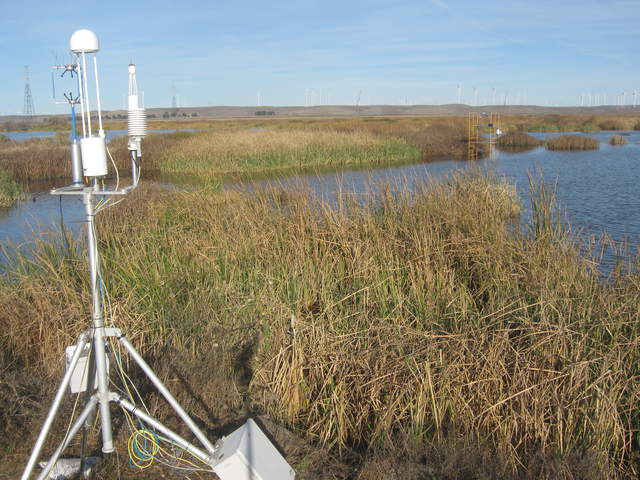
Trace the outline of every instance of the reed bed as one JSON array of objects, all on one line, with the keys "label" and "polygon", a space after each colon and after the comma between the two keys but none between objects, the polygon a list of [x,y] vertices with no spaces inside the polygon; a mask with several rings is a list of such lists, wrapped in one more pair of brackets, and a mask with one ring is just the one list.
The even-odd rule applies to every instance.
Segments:
[{"label": "reed bed", "polygon": [[505,123],[518,125],[520,129],[527,131],[546,132],[574,132],[579,131],[593,133],[603,130],[626,130],[631,129],[638,120],[637,116],[625,115],[608,115],[565,115],[521,116],[505,117]]},{"label": "reed bed", "polygon": [[[287,168],[321,168],[329,166],[357,167],[445,159],[467,159],[467,119],[459,117],[349,117],[345,118],[204,120],[168,123],[156,122],[158,127],[177,126],[204,129],[196,133],[180,132],[163,135],[150,135],[145,141],[144,167],[149,170],[177,175],[195,174],[209,181],[222,174],[269,172]],[[17,142],[0,137],[0,167],[9,173],[15,181],[24,182],[68,177],[70,169],[69,153],[62,132],[58,138]],[[503,126],[521,131],[598,131],[601,125],[614,125],[632,128],[638,117],[564,115],[522,116],[503,116]],[[129,159],[125,140],[121,138],[109,143],[114,159],[119,168],[128,168]]]},{"label": "reed bed", "polygon": [[609,144],[613,146],[621,146],[627,144],[628,142],[627,138],[621,135],[612,135],[609,141]]},{"label": "reed bed", "polygon": [[[210,180],[218,175],[261,173],[294,168],[355,167],[385,165],[443,158],[466,158],[467,144],[465,119],[455,118],[346,118],[342,119],[295,119],[264,121],[246,120],[213,121],[200,125],[208,128],[199,132],[178,132],[167,134],[152,134],[145,141],[144,169],[174,175],[193,175]],[[70,169],[69,151],[60,138],[14,142],[0,142],[0,167],[9,172],[15,180],[24,182],[68,177]],[[110,149],[118,168],[128,168],[129,159],[125,138],[118,138],[110,142]]]},{"label": "reed bed", "polygon": [[55,139],[48,138],[42,139],[36,138],[20,142],[16,141],[0,142],[0,168],[10,174],[13,180],[20,182],[51,179],[70,176],[71,165],[69,148],[67,142],[60,137]]},{"label": "reed bed", "polygon": [[543,142],[536,138],[526,133],[518,131],[510,131],[498,137],[497,142],[498,147],[535,147],[541,145]]},{"label": "reed bed", "polygon": [[24,192],[20,184],[14,181],[8,173],[0,169],[0,207],[8,207],[14,204],[15,202],[24,197]]},{"label": "reed bed", "polygon": [[595,150],[599,148],[599,141],[595,138],[582,135],[562,135],[548,140],[546,144],[547,149],[552,150],[574,151],[591,150]]},{"label": "reed bed", "polygon": [[467,159],[467,119],[462,117],[401,117],[397,118],[385,117],[352,117],[340,119],[315,119],[292,121],[284,121],[272,124],[275,129],[295,129],[315,131],[332,131],[373,134],[385,138],[393,137],[403,139],[420,149],[422,160],[429,161],[441,159]]},{"label": "reed bed", "polygon": [[[637,273],[621,274],[604,284],[591,262],[581,258],[571,236],[560,226],[548,190],[535,188],[532,225],[519,227],[520,202],[511,186],[485,176],[459,175],[410,192],[400,187],[371,186],[373,194],[355,198],[345,193],[333,205],[315,199],[306,191],[268,190],[255,193],[165,192],[146,190],[99,217],[99,238],[103,251],[111,320],[122,326],[148,358],[178,358],[180,377],[198,397],[178,388],[179,399],[212,429],[252,411],[283,422],[303,437],[349,459],[354,468],[371,455],[395,459],[415,458],[421,473],[439,478],[499,477],[504,478],[633,478],[637,475],[640,386],[639,310],[640,282]],[[22,256],[12,267],[13,274],[0,278],[0,370],[16,372],[16,380],[61,373],[60,352],[86,324],[88,292],[84,261],[77,250],[40,245],[32,260]],[[23,431],[15,419],[32,404],[24,401],[33,387],[23,379],[1,405],[14,413],[3,430]],[[306,459],[285,448],[289,460],[304,474]]]},{"label": "reed bed", "polygon": [[599,123],[598,127],[602,130],[611,131],[615,131],[626,130],[628,127],[628,122],[626,122],[621,119],[608,119]]},{"label": "reed bed", "polygon": [[160,169],[168,173],[189,173],[204,175],[258,171],[293,167],[383,165],[401,161],[420,160],[419,150],[403,140],[391,137],[386,138],[362,132],[352,133],[333,131],[242,131],[240,132],[204,132],[193,135],[165,153],[159,161]]}]

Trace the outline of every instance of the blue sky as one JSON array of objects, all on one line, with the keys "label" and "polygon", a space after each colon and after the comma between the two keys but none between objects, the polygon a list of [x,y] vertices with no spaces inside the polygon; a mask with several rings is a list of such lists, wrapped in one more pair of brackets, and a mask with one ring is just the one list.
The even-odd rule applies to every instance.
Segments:
[{"label": "blue sky", "polygon": [[360,104],[434,104],[458,102],[458,84],[462,85],[462,102],[470,104],[502,103],[508,91],[508,103],[575,105],[584,92],[612,104],[625,91],[628,104],[632,102],[631,91],[640,91],[640,0],[473,1],[422,0],[318,1],[125,1],[116,0],[96,2],[4,1],[0,23],[0,60],[3,67],[3,87],[0,92],[0,114],[22,113],[24,88],[24,65],[29,65],[36,113],[66,112],[66,107],[56,107],[51,100],[50,65],[67,54],[69,36],[80,27],[94,30],[102,42],[98,57],[105,109],[121,108],[126,91],[128,62],[132,58],[138,66],[138,79],[148,107],[170,107],[173,85],[182,106],[219,105],[263,105],[353,104],[360,95]]}]

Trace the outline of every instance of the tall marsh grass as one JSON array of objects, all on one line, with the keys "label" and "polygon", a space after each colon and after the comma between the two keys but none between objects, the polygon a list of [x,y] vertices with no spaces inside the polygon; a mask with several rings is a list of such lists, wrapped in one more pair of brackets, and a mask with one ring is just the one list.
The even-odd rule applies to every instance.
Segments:
[{"label": "tall marsh grass", "polygon": [[587,133],[593,133],[603,130],[630,130],[638,120],[638,117],[625,114],[621,115],[615,115],[608,114],[604,115],[568,115],[516,116],[510,118],[506,117],[505,121],[509,123],[515,122],[522,129],[527,131],[546,132],[574,132],[579,131]]},{"label": "tall marsh grass", "polygon": [[599,141],[595,138],[582,135],[562,135],[548,140],[546,144],[547,149],[552,150],[576,151],[589,150],[595,150],[599,148]]},{"label": "tall marsh grass", "polygon": [[[263,191],[254,194],[144,191],[98,218],[111,316],[150,359],[179,356],[197,401],[179,389],[179,394],[198,418],[215,425],[234,411],[263,412],[342,455],[365,457],[376,452],[395,458],[432,452],[426,461],[431,474],[456,478],[468,475],[451,463],[453,443],[465,458],[477,458],[475,476],[574,478],[586,470],[588,478],[632,478],[637,474],[640,388],[639,308],[640,284],[637,272],[603,282],[591,262],[580,257],[578,247],[556,219],[547,189],[535,189],[532,226],[519,227],[520,203],[512,186],[484,176],[460,175],[411,191],[383,186],[379,195],[357,199],[345,194],[334,206],[312,198],[307,191]],[[12,276],[0,278],[0,370],[20,370],[19,379],[41,370],[52,376],[60,372],[59,353],[84,326],[88,317],[86,269],[82,257],[41,245],[34,258],[19,261]]]},{"label": "tall marsh grass", "polygon": [[510,131],[498,137],[497,141],[497,145],[501,147],[535,147],[541,145],[543,142],[532,136],[526,133],[518,131]]},{"label": "tall marsh grass", "polygon": [[[144,168],[175,175],[195,174],[203,179],[216,181],[221,174],[247,174],[291,168],[359,167],[444,159],[467,159],[467,119],[459,117],[404,117],[382,118],[352,117],[347,118],[272,119],[250,120],[203,120],[175,123],[176,128],[181,126],[203,129],[197,132],[179,132],[163,135],[150,135],[145,140]],[[10,174],[18,182],[69,177],[70,158],[64,133],[57,138],[16,142],[0,137],[0,167]],[[624,126],[629,130],[637,121],[637,117],[615,116],[550,115],[540,116],[516,115],[503,117],[501,123],[504,128],[536,131],[599,131],[600,126]],[[110,141],[111,152],[119,168],[128,168],[129,158],[124,138]],[[532,145],[532,139],[526,139],[527,145]],[[171,124],[158,123],[163,128]]]},{"label": "tall marsh grass", "polygon": [[621,146],[627,144],[628,142],[627,138],[621,135],[612,135],[609,141],[610,145],[615,146]]},{"label": "tall marsh grass", "polygon": [[61,178],[70,176],[71,166],[69,147],[60,139],[36,139],[21,142],[13,141],[0,144],[0,169],[8,172],[15,181],[21,182]]},{"label": "tall marsh grass", "polygon": [[[466,118],[403,118],[399,119],[344,118],[340,119],[275,120],[269,121],[241,120],[213,121],[200,125],[207,128],[198,132],[178,132],[160,135],[152,134],[144,140],[144,169],[175,175],[195,175],[209,180],[220,175],[261,173],[292,168],[359,167],[384,165],[440,159],[466,158],[467,152]],[[32,140],[24,142],[0,142],[0,165],[18,181],[42,180],[69,177],[70,155],[61,137],[56,139]],[[125,138],[116,138],[109,145],[118,168],[128,168],[129,157]]]},{"label": "tall marsh grass", "polygon": [[9,207],[24,196],[24,192],[21,185],[13,180],[11,176],[4,170],[0,169],[0,207]]},{"label": "tall marsh grass", "polygon": [[314,131],[244,131],[240,132],[204,132],[193,135],[165,153],[159,161],[160,168],[163,172],[174,173],[214,174],[259,171],[282,168],[319,166],[382,165],[402,161],[419,160],[420,156],[418,149],[401,139],[392,137],[386,138],[362,132]]}]

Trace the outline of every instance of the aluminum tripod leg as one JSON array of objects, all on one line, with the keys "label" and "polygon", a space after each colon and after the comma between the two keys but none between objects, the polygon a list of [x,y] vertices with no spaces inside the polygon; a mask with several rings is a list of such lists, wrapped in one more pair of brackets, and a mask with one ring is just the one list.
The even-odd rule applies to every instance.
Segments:
[{"label": "aluminum tripod leg", "polygon": [[40,453],[63,398],[65,392],[70,382],[73,371],[87,342],[87,331],[80,335],[76,344],[73,356],[58,389],[40,433],[32,451],[31,455],[21,478],[23,480],[28,480],[39,457]]},{"label": "aluminum tripod leg", "polygon": [[91,398],[59,446],[50,458],[46,466],[37,478],[37,480],[42,480],[46,479],[54,465],[58,460],[60,456],[83,425],[85,421],[92,413],[98,402],[98,394],[94,394]]},{"label": "aluminum tripod leg", "polygon": [[102,451],[107,454],[114,450],[112,435],[111,413],[110,412],[107,369],[106,364],[105,333],[102,298],[102,282],[100,274],[100,266],[98,249],[94,223],[95,215],[94,199],[92,193],[86,193],[83,198],[86,213],[87,227],[88,261],[90,269],[90,274],[92,297],[93,340],[94,344],[95,366],[97,374],[102,440]]},{"label": "aluminum tripod leg", "polygon": [[208,452],[212,455],[215,453],[215,448],[191,418],[156,375],[151,368],[128,340],[124,334],[120,334],[117,338],[124,347],[161,394],[198,439]]},{"label": "aluminum tripod leg", "polygon": [[[88,374],[86,388],[84,395],[84,402],[86,406],[91,399],[94,389],[94,384],[96,375],[95,364],[95,352],[90,348],[88,362]],[[92,424],[94,423],[95,419],[94,415],[89,415],[83,425],[81,435],[80,458],[80,466],[79,470],[82,475],[85,470],[87,437]]]},{"label": "aluminum tripod leg", "polygon": [[107,372],[104,327],[99,327],[94,330],[94,342],[95,364],[98,382],[99,411],[100,415],[102,439],[102,453],[110,453],[114,451],[112,435],[112,428],[110,408],[110,400],[108,386],[108,376]]},{"label": "aluminum tripod leg", "polygon": [[139,409],[136,406],[119,396],[118,396],[113,400],[123,408],[139,418],[144,422],[155,429],[181,447],[204,462],[210,465],[212,460],[210,455],[194,446],[157,420]]}]

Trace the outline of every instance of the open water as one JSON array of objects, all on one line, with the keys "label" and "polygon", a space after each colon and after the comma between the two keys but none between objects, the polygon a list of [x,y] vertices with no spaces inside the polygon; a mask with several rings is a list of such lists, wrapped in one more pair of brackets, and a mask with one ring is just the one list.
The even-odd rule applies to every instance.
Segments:
[{"label": "open water", "polygon": [[[640,235],[640,132],[601,132],[591,135],[601,141],[600,150],[577,152],[549,151],[542,147],[520,153],[508,153],[497,151],[494,157],[471,163],[460,161],[443,161],[365,170],[345,170],[337,172],[296,175],[274,179],[227,182],[223,188],[231,189],[252,190],[277,185],[287,188],[309,187],[325,200],[332,201],[338,194],[361,195],[374,193],[376,184],[388,183],[405,185],[410,188],[425,179],[442,177],[455,171],[478,167],[504,177],[515,186],[525,205],[524,222],[529,218],[529,175],[539,178],[555,190],[564,219],[576,233],[586,239],[591,234],[607,234],[615,243],[628,245],[628,253],[634,254]],[[0,243],[27,247],[35,238],[56,236],[62,228],[78,233],[83,223],[84,209],[80,198],[51,196],[45,193],[34,195],[29,199],[7,209],[0,209]],[[621,257],[619,253],[608,247],[601,262],[602,271],[608,272]],[[613,133],[625,133],[628,145],[614,147],[607,142]],[[533,134],[542,139],[558,134]]]}]

